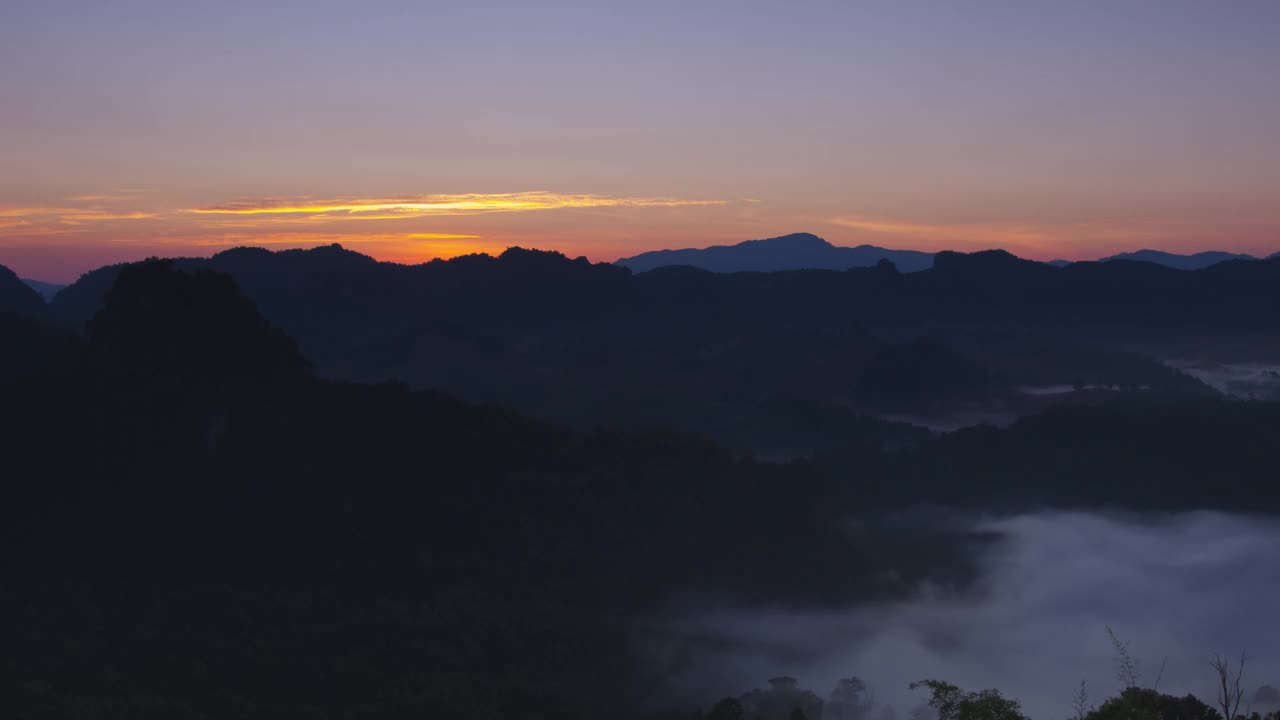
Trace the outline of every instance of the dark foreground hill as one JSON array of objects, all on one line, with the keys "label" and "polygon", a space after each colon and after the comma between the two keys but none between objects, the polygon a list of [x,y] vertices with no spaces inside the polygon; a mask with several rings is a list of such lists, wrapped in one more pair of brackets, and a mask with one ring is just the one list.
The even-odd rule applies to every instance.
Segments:
[{"label": "dark foreground hill", "polygon": [[[883,513],[923,503],[992,508],[1048,505],[1280,510],[1268,453],[1280,431],[1280,406],[1210,399],[1150,400],[1140,395],[1046,413],[1002,431],[984,427],[886,451],[876,426],[839,429],[838,447],[808,462],[777,465],[738,460],[700,440],[673,433],[581,432],[396,384],[358,385],[317,379],[293,340],[264,318],[227,275],[151,261],[122,269],[81,339],[66,335],[14,382],[0,384],[0,572],[6,580],[0,596],[0,694],[19,717],[646,717],[661,702],[661,676],[634,651],[633,624],[670,595],[697,591],[769,607],[837,606],[898,595],[925,578],[944,584],[964,583],[985,539],[939,526],[880,523]],[[530,257],[563,269],[558,258]]]},{"label": "dark foreground hill", "polygon": [[930,268],[934,254],[919,251],[895,250],[868,245],[849,247],[836,246],[817,236],[807,233],[798,233],[774,238],[748,241],[730,246],[715,246],[699,249],[658,250],[620,259],[614,263],[637,272],[644,272],[665,266],[687,266],[720,273],[745,272],[768,272],[813,269],[838,270],[874,266],[883,261],[891,262],[900,272],[913,272]]},{"label": "dark foreground hill", "polygon": [[[630,654],[628,622],[667,591],[684,588],[801,602],[875,595],[879,558],[857,552],[822,514],[816,475],[800,469],[742,464],[700,441],[669,434],[577,433],[516,415],[390,384],[363,386],[317,380],[291,339],[264,319],[223,273],[177,271],[159,260],[123,268],[81,341],[69,339],[13,383],[0,385],[0,533],[0,630],[0,693],[20,716],[47,717],[629,717],[640,711],[649,676]],[[849,574],[813,574],[789,560],[792,540]]]}]

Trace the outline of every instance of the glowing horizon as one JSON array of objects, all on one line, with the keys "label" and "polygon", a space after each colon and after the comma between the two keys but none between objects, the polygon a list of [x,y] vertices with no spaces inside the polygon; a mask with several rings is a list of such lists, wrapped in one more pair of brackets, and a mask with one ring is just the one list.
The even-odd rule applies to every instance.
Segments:
[{"label": "glowing horizon", "polygon": [[[1148,248],[1184,253],[1214,248],[1265,256],[1276,250],[1207,243],[1202,247],[1167,242],[1168,238],[1194,236],[1214,238],[1213,229],[1170,220],[1134,219],[1098,223],[967,220],[920,222],[891,217],[850,214],[806,219],[793,227],[732,235],[714,234],[641,244],[612,237],[551,236],[511,229],[466,231],[480,216],[575,211],[619,211],[618,222],[636,221],[635,212],[716,208],[738,204],[761,206],[760,200],[712,200],[532,191],[528,192],[410,195],[313,201],[303,198],[250,198],[193,207],[159,208],[144,192],[126,196],[91,194],[65,198],[90,203],[0,208],[0,263],[37,279],[65,282],[100,265],[154,255],[175,256],[208,255],[234,247],[307,248],[338,243],[381,260],[411,264],[478,253],[496,254],[515,246],[561,251],[570,256],[584,255],[594,261],[610,261],[652,250],[729,244],[808,231],[838,245],[876,244],[893,249],[974,251],[997,248],[1036,260],[1080,260]],[[1107,242],[1090,255],[1065,253],[1072,238],[1084,236]],[[1217,231],[1271,225],[1265,220],[1235,217]],[[420,219],[444,218],[461,229],[421,230]],[[369,230],[349,229],[351,220],[362,220]],[[72,260],[75,250],[89,250],[81,260]],[[593,230],[609,222],[597,215]]]},{"label": "glowing horizon", "polygon": [[381,259],[412,262],[521,245],[606,261],[658,249],[721,245],[806,231],[843,246],[866,244],[925,251],[1000,248],[1032,259],[1089,259],[1148,247],[1182,253],[1216,249],[1264,256],[1280,250],[1280,93],[1272,75],[1280,63],[1280,3],[1242,0],[1226,10],[1187,0],[1142,4],[895,1],[813,5],[688,3],[581,7],[574,3],[499,3],[493,10],[374,4],[353,23],[347,6],[328,0],[246,7],[123,2],[109,6],[73,0],[58,7],[23,3],[0,24],[0,158],[0,262],[27,276],[63,282],[100,265],[146,256],[206,254],[237,245],[297,247],[338,242]]}]

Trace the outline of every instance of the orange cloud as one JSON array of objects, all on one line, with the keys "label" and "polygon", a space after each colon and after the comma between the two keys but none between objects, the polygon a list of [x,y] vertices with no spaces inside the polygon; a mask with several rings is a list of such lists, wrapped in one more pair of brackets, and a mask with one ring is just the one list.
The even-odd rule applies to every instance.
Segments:
[{"label": "orange cloud", "polygon": [[70,210],[60,215],[58,221],[64,224],[79,224],[87,222],[118,220],[132,220],[156,218],[159,214],[144,212],[126,212],[116,213],[93,210]]},{"label": "orange cloud", "polygon": [[156,213],[135,211],[131,212],[114,212],[91,208],[43,207],[30,207],[26,208],[0,208],[0,217],[9,218],[31,218],[35,221],[51,222],[66,224],[77,224],[93,221],[147,219],[158,217]]}]

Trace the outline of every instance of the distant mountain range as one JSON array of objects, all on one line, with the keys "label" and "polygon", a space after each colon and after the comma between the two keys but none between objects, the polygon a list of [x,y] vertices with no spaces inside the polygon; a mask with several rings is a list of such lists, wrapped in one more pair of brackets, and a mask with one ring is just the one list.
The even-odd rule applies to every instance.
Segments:
[{"label": "distant mountain range", "polygon": [[615,263],[636,272],[644,272],[666,266],[690,266],[721,273],[736,272],[766,272],[807,269],[841,270],[874,266],[883,260],[891,262],[902,272],[914,272],[929,269],[933,264],[933,253],[905,250],[895,250],[869,245],[850,247],[836,246],[813,234],[798,233],[774,238],[747,241],[731,246],[715,246],[699,249],[692,248],[646,252],[632,257],[619,259]]},{"label": "distant mountain range", "polygon": [[[683,265],[636,273],[625,267],[514,247],[496,257],[476,255],[410,266],[383,262],[336,246],[302,250],[234,249],[208,258],[176,260],[173,267],[186,271],[212,270],[229,274],[264,315],[295,339],[319,376],[372,383],[391,379],[506,407],[577,427],[670,428],[704,434],[729,447],[764,452],[813,452],[838,445],[844,432],[868,415],[940,417],[971,408],[1021,408],[1029,403],[1016,389],[1023,386],[1146,387],[1154,393],[1211,392],[1195,381],[1133,351],[1134,342],[1192,335],[1222,336],[1280,330],[1280,261],[1225,262],[1200,271],[1181,271],[1146,262],[1078,262],[1059,269],[1001,251],[937,253],[930,269],[901,273],[890,263],[844,270],[718,273]],[[35,312],[78,332],[99,310],[124,265],[89,272],[45,306],[32,289],[10,277]]]},{"label": "distant mountain range", "polygon": [[[807,269],[842,270],[875,266],[882,261],[888,260],[901,272],[916,272],[931,269],[935,253],[907,250],[898,250],[869,245],[850,247],[837,246],[811,233],[797,233],[773,238],[748,241],[733,245],[651,251],[614,262],[635,272],[645,272],[668,266],[688,266],[719,273],[746,272],[770,272]],[[1180,270],[1198,270],[1226,261],[1260,259],[1251,255],[1214,251],[1183,255],[1148,249],[1102,257],[1097,262],[1123,260],[1150,263]],[[1073,261],[1059,259],[1045,263],[1059,268],[1070,265]]]},{"label": "distant mountain range", "polygon": [[[150,261],[92,272],[53,302],[93,301],[94,319],[81,335],[0,311],[0,572],[7,582],[0,600],[9,717],[147,717],[168,706],[185,716],[336,717],[354,705],[367,717],[694,718],[696,713],[626,713],[654,700],[653,642],[630,643],[674,597],[728,598],[742,607],[829,609],[915,598],[919,586],[970,587],[993,536],[937,519],[978,513],[1113,509],[1147,512],[1280,510],[1273,465],[1280,403],[1228,402],[1177,388],[1190,380],[1152,361],[1097,358],[1095,344],[1072,347],[1016,335],[1051,326],[1061,338],[1082,321],[1125,321],[1150,329],[1185,316],[1275,330],[1280,261],[1225,264],[1187,273],[1144,263],[1079,263],[1061,270],[1001,253],[939,253],[933,270],[901,274],[888,265],[856,270],[718,274],[686,267],[643,273],[524,249],[407,267],[330,247],[302,252],[231,251],[200,261]],[[859,416],[854,409],[914,411],[952,396],[966,408],[987,396],[1004,406],[1019,356],[1034,370],[1076,377],[1082,396],[1001,429],[987,425],[940,435]],[[349,375],[363,363],[424,386],[494,392],[505,403],[542,399],[566,415],[597,409],[599,419],[581,432],[398,383],[352,384],[317,378],[305,367],[307,346],[328,372]],[[877,338],[857,327],[866,320],[896,332],[912,320],[931,331],[948,320],[970,352],[936,338]],[[659,429],[677,424],[710,435],[730,448]],[[751,456],[791,457],[810,449],[807,462],[760,463]],[[1089,400],[1099,382],[1136,389]]]},{"label": "distant mountain range", "polygon": [[1122,253],[1102,258],[1102,262],[1117,260],[1148,262],[1180,270],[1199,270],[1223,262],[1235,260],[1255,260],[1260,259],[1250,255],[1230,253],[1219,251],[1208,251],[1187,255],[1183,255],[1148,249],[1143,249],[1134,252]]},{"label": "distant mountain range", "polygon": [[47,302],[51,302],[54,296],[66,286],[65,284],[50,283],[23,277],[21,281],[40,294],[43,299]]}]

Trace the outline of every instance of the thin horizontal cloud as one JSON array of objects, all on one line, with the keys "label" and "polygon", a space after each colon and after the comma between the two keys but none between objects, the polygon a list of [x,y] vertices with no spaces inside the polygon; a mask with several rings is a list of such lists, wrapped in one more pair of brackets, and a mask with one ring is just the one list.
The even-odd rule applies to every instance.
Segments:
[{"label": "thin horizontal cloud", "polygon": [[63,210],[59,208],[35,207],[25,207],[23,208],[0,208],[0,217],[28,217],[55,214]]},{"label": "thin horizontal cloud", "polygon": [[486,194],[481,193],[418,195],[372,198],[313,199],[309,198],[268,198],[243,200],[225,204],[191,209],[187,212],[206,215],[257,216],[267,219],[288,221],[299,216],[303,221],[352,219],[367,220],[403,219],[430,216],[450,216],[581,208],[634,208],[727,205],[727,200],[682,199],[658,197],[625,197],[595,194],[567,194],[536,191],[532,192]]},{"label": "thin horizontal cloud", "polygon": [[842,216],[829,219],[830,224],[875,234],[898,236],[926,240],[983,240],[1000,244],[1023,245],[1036,245],[1050,240],[1052,236],[1042,229],[1025,225],[969,224],[928,224],[859,216]]},{"label": "thin horizontal cloud", "polygon": [[78,224],[86,222],[91,222],[115,220],[127,220],[150,219],[158,217],[157,213],[141,212],[109,212],[92,210],[84,211],[69,211],[59,216],[59,222],[67,224]]},{"label": "thin horizontal cloud", "polygon": [[33,221],[50,222],[68,224],[79,224],[85,222],[99,221],[149,219],[157,217],[156,213],[136,211],[109,211],[93,208],[55,207],[27,207],[25,208],[0,208],[0,218],[29,218]]},{"label": "thin horizontal cloud", "polygon": [[139,199],[140,195],[138,192],[132,192],[120,191],[116,192],[95,194],[85,194],[69,196],[65,199],[70,202],[97,203],[111,203],[132,201]]}]

